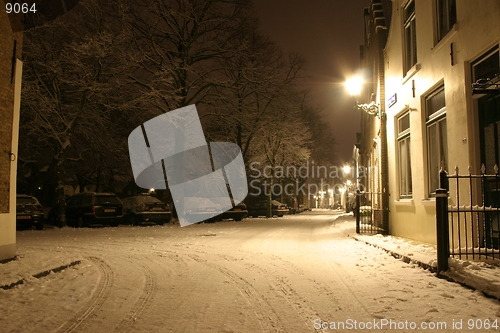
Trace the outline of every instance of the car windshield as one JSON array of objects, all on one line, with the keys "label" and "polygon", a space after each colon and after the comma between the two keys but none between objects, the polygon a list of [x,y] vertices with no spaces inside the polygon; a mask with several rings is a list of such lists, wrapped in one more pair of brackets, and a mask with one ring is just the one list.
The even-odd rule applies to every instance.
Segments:
[{"label": "car windshield", "polygon": [[105,195],[107,196],[95,196],[95,200],[94,203],[95,205],[110,204],[120,204],[120,200],[115,196]]},{"label": "car windshield", "polygon": [[35,198],[29,197],[17,197],[17,204],[37,204],[37,200]]}]

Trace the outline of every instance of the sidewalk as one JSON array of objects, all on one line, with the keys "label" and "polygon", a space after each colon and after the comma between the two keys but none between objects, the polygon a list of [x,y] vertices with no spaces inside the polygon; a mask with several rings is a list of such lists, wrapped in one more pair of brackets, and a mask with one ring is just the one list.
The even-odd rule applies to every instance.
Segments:
[{"label": "sidewalk", "polygon": [[[432,272],[436,272],[437,263],[436,259],[437,257],[436,246],[431,244],[422,243],[399,237],[393,236],[371,235],[357,235],[353,237],[356,240],[381,249],[411,265],[419,266]],[[440,274],[450,280],[479,291],[490,297],[500,300],[500,265],[481,262],[474,262],[461,260],[450,258],[449,263],[450,269]]]}]

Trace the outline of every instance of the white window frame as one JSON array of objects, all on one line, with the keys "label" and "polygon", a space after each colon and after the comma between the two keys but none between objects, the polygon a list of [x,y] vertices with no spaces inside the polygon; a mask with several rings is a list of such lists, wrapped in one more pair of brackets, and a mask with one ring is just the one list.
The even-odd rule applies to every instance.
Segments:
[{"label": "white window frame", "polygon": [[[403,65],[404,75],[406,76],[413,66],[417,65],[417,60],[416,21],[415,12],[416,0],[409,0],[403,7],[402,11],[403,15],[403,54],[404,58],[403,61]],[[407,11],[410,6],[413,6],[413,10],[407,14]]]},{"label": "white window frame", "polygon": [[[397,136],[398,179],[399,181],[399,195],[400,199],[409,199],[413,197],[411,166],[411,122],[410,111],[408,110],[399,115],[396,120]],[[408,128],[402,128],[402,120],[406,117],[408,117]]]},{"label": "white window frame", "polygon": [[[425,97],[426,118],[425,119],[427,150],[427,163],[428,193],[430,197],[434,197],[436,189],[439,187],[439,172],[444,162],[444,169],[447,169],[448,156],[446,112],[445,88],[443,83]],[[444,102],[444,106],[438,109],[431,111],[429,106],[431,99],[441,93],[443,93]],[[435,127],[437,131],[436,140],[431,141],[430,132]],[[430,155],[436,152],[439,157],[440,161],[436,162],[436,159]]]}]

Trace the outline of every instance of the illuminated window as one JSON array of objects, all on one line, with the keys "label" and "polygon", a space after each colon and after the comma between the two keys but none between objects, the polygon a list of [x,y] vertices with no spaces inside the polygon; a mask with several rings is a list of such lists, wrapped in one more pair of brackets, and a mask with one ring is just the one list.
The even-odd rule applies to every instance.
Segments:
[{"label": "illuminated window", "polygon": [[406,74],[417,62],[417,54],[416,31],[415,6],[415,0],[410,0],[406,5],[403,10],[404,14],[404,73]]},{"label": "illuminated window", "polygon": [[436,23],[437,33],[437,37],[438,41],[442,39],[453,27],[456,22],[456,0],[436,0],[436,17],[437,21]]},{"label": "illuminated window", "polygon": [[427,139],[428,177],[429,193],[432,197],[435,193],[435,189],[439,188],[439,173],[442,165],[446,168],[448,151],[447,144],[447,131],[446,116],[445,93],[444,86],[441,86],[426,97],[426,117]]},{"label": "illuminated window", "polygon": [[398,118],[397,123],[398,136],[397,139],[398,152],[399,172],[399,190],[400,198],[408,198],[412,196],[412,188],[411,167],[410,122],[410,116],[409,112],[407,112]]}]

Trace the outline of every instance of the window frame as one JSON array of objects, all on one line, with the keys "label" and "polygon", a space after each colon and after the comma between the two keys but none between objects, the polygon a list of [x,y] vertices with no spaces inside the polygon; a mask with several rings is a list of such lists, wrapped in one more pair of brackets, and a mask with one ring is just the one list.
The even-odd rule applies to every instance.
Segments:
[{"label": "window frame", "polygon": [[479,57],[470,63],[471,71],[471,79],[473,83],[481,79],[493,79],[493,77],[485,76],[491,74],[494,72],[484,73],[481,75],[476,72],[478,68],[482,68],[481,66],[485,63],[496,58],[497,62],[499,63],[499,67],[494,69],[500,70],[500,48],[498,43],[496,45],[484,53]]},{"label": "window frame", "polygon": [[[436,44],[443,40],[448,33],[453,30],[453,28],[457,22],[456,0],[435,0],[435,24]],[[442,14],[442,9],[444,8],[445,12],[446,13]]]},{"label": "window frame", "polygon": [[[403,66],[404,76],[406,76],[411,69],[417,64],[417,48],[416,19],[415,12],[416,0],[410,0],[402,7],[403,19],[403,44]],[[407,12],[411,6],[412,8],[408,14]]]},{"label": "window frame", "polygon": [[[435,173],[435,165],[434,160],[431,156],[432,152],[437,152],[441,160],[437,166],[438,171],[441,167],[444,159],[444,169],[447,170],[448,156],[448,140],[447,136],[448,132],[446,117],[446,99],[444,96],[444,106],[430,113],[430,100],[442,92],[445,97],[445,87],[443,83],[425,96],[425,128],[427,156],[427,179],[428,193],[429,197],[435,197],[435,192],[439,185],[439,172]],[[437,133],[436,137],[438,141],[430,141],[430,129],[437,125]],[[442,132],[444,127],[444,135]]]},{"label": "window frame", "polygon": [[[413,198],[413,185],[412,180],[411,157],[411,121],[410,110],[406,110],[399,115],[396,119],[397,137],[397,150],[399,190],[399,199],[409,199]],[[408,117],[408,127],[402,129],[401,122],[406,117]],[[406,144],[404,153],[402,150],[402,143]],[[407,158],[404,161],[403,158]]]}]

